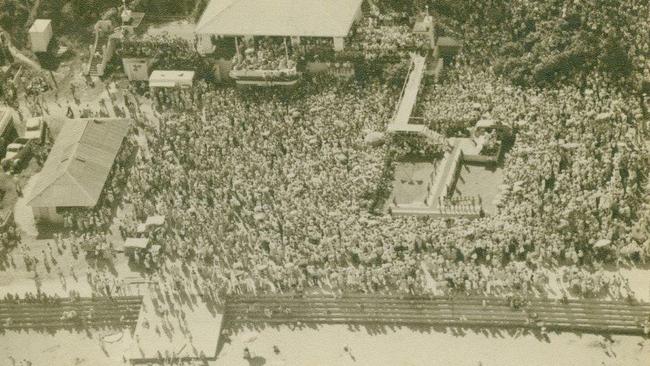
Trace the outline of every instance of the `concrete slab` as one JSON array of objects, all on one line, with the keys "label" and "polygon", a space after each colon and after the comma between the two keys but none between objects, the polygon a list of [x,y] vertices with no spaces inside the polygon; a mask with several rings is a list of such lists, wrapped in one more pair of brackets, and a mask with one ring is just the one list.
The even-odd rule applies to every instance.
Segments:
[{"label": "concrete slab", "polygon": [[182,307],[178,313],[170,309],[167,304],[153,299],[151,295],[144,297],[143,304],[134,335],[134,341],[131,345],[127,357],[133,362],[140,362],[157,359],[159,354],[165,357],[174,356],[181,359],[197,359],[204,355],[208,358],[215,358],[222,322],[222,314],[212,314],[205,304],[198,300],[196,305]]}]

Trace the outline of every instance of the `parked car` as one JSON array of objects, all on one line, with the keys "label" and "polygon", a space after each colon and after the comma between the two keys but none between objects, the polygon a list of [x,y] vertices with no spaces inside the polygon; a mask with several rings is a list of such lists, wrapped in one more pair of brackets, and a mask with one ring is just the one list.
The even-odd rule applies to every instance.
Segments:
[{"label": "parked car", "polygon": [[47,131],[47,124],[42,117],[34,117],[26,120],[26,129],[24,137],[29,140],[34,140],[41,144],[45,142]]},{"label": "parked car", "polygon": [[0,163],[0,164],[5,172],[15,172],[21,168],[31,157],[33,145],[33,140],[23,138],[19,138],[7,146],[7,151],[4,159]]}]

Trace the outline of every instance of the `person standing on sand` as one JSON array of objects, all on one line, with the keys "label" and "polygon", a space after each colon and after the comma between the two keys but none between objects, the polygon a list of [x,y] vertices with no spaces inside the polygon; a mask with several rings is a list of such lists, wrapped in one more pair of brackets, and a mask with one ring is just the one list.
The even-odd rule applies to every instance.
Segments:
[{"label": "person standing on sand", "polygon": [[351,353],[351,349],[349,345],[345,345],[347,346],[344,346],[344,351],[349,355],[352,360],[356,362],[356,360],[355,356]]}]

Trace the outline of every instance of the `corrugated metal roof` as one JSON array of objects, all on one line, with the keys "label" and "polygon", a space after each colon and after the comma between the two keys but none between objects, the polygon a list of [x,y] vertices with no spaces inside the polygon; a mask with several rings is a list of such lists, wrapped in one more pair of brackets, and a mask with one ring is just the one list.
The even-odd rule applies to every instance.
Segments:
[{"label": "corrugated metal roof", "polygon": [[97,203],[105,182],[124,138],[128,131],[130,120],[124,119],[89,118],[85,119],[68,120],[61,130],[36,183],[29,201],[28,205],[34,207],[93,207]]},{"label": "corrugated metal roof", "polygon": [[199,34],[258,36],[296,36],[319,37],[345,37],[349,32],[356,15],[361,6],[362,0],[211,0],[194,30]]}]

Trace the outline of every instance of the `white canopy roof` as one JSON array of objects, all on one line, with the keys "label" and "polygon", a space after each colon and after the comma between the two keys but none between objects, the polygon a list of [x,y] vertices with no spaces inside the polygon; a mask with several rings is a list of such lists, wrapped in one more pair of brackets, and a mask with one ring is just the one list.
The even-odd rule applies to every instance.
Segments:
[{"label": "white canopy roof", "polygon": [[41,33],[47,31],[51,23],[51,20],[47,19],[36,19],[29,30],[29,33]]},{"label": "white canopy roof", "polygon": [[206,8],[195,29],[196,34],[205,34],[231,36],[294,36],[317,37],[343,37],[347,36],[356,17],[360,12],[362,0],[211,0]]}]

